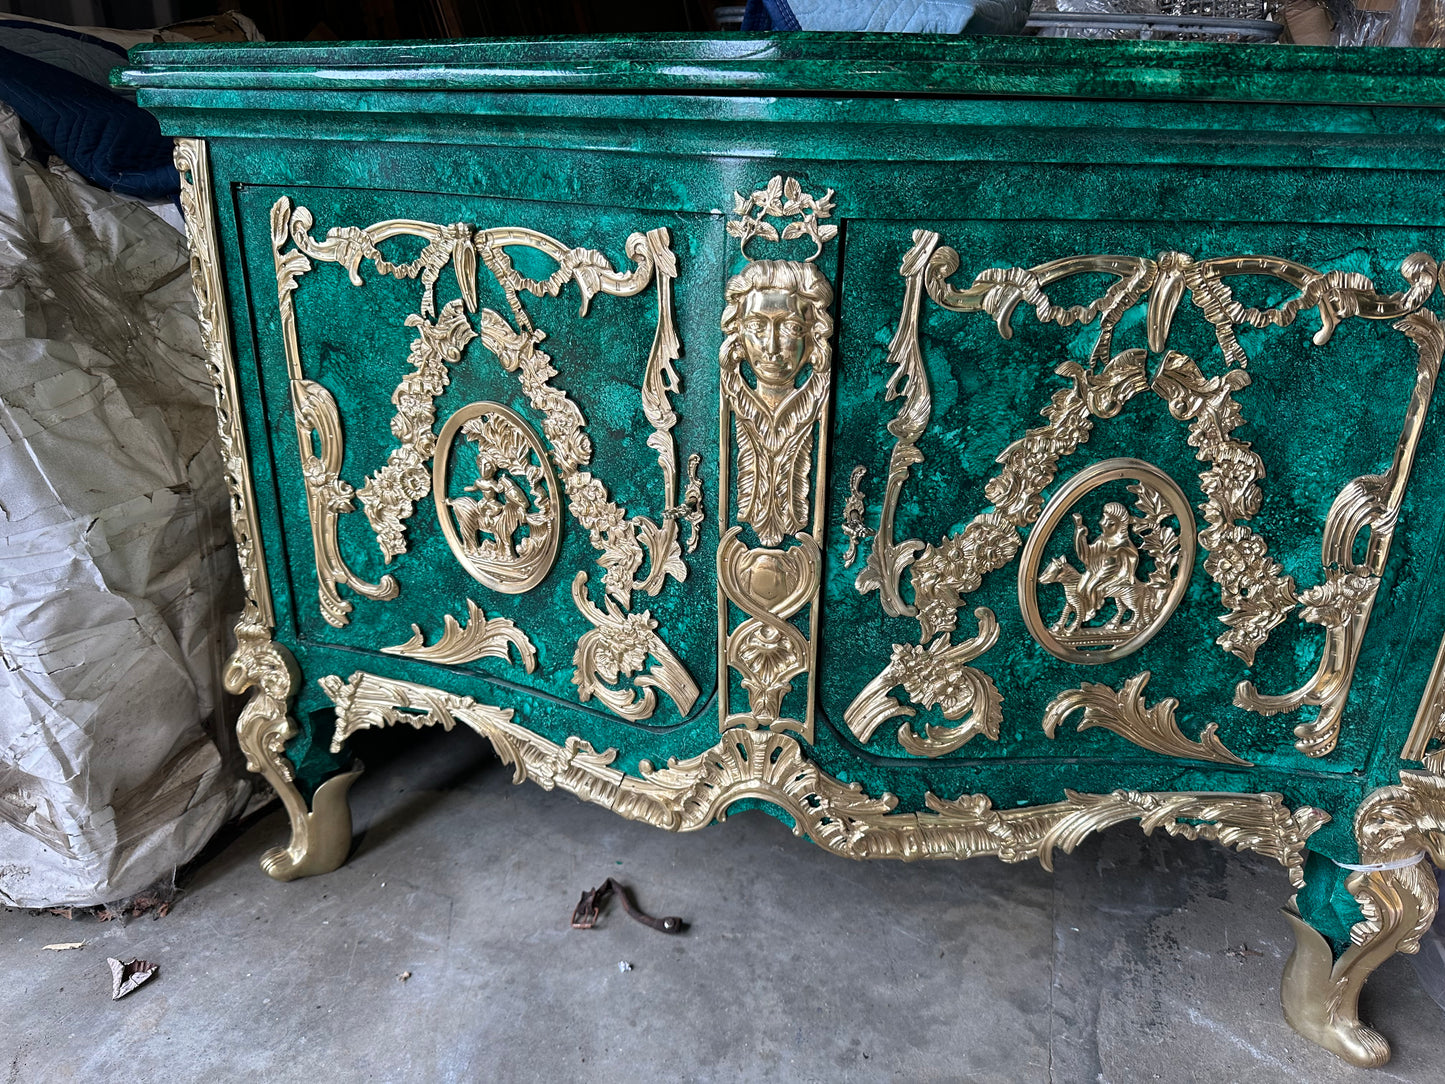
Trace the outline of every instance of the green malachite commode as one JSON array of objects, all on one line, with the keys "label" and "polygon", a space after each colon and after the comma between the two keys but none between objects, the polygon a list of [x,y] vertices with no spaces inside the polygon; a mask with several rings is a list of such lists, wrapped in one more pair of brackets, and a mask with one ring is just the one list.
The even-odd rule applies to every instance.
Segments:
[{"label": "green malachite commode", "polygon": [[262,863],[282,879],[335,869],[349,848],[350,734],[389,724],[472,726],[524,777],[673,831],[699,828],[738,808],[762,808],[840,856],[1051,859],[1091,832],[1122,821],[1265,853],[1289,868],[1297,946],[1281,985],[1286,1016],[1299,1031],[1356,1064],[1383,1064],[1390,1047],[1356,1017],[1360,986],[1385,957],[1414,949],[1437,909],[1433,864],[1445,857],[1445,423],[1435,387],[1445,340],[1435,258],[1445,251],[1445,61],[1436,52],[808,34],[358,45],[140,46],[121,78],[174,137],[248,598],[227,685],[253,692],[238,725],[244,750],[285,800],[294,835]]}]

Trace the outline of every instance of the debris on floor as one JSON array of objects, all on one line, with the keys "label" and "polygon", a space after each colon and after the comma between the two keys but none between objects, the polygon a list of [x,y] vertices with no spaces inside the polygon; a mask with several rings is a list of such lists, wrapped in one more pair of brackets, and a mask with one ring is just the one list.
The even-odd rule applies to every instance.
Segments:
[{"label": "debris on floor", "polygon": [[632,966],[630,962],[624,961],[619,961],[618,966],[619,972],[624,973],[632,970]]},{"label": "debris on floor", "polygon": [[138,917],[150,913],[154,919],[164,918],[170,911],[178,894],[175,889],[168,891],[158,891],[144,892],[136,895],[113,910],[105,909],[97,916],[103,921],[124,917]]},{"label": "debris on floor", "polygon": [[138,987],[153,978],[158,970],[158,965],[145,961],[134,959],[124,963],[116,958],[107,958],[113,977],[112,994],[113,1000],[117,1000],[131,993]]},{"label": "debris on floor", "polygon": [[86,906],[46,907],[46,913],[73,921],[79,918],[92,917],[99,921],[105,922],[151,914],[153,918],[159,919],[169,914],[176,901],[182,893],[173,886],[157,886],[115,903]]},{"label": "debris on floor", "polygon": [[398,982],[405,983],[412,977],[412,971],[406,970],[397,975]]},{"label": "debris on floor", "polygon": [[83,940],[76,942],[47,944],[41,947],[44,950],[62,951],[80,949],[87,943]]},{"label": "debris on floor", "polygon": [[612,878],[608,878],[600,887],[584,891],[572,915],[571,926],[575,929],[590,929],[595,927],[602,911],[610,897],[615,894],[620,899],[626,913],[640,923],[664,933],[680,933],[686,929],[686,922],[675,916],[655,918],[640,910],[632,900],[629,889]]}]

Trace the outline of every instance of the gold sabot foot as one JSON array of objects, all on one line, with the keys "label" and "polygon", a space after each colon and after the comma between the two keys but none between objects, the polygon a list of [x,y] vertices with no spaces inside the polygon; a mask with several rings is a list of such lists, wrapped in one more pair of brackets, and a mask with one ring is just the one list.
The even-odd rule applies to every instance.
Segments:
[{"label": "gold sabot foot", "polygon": [[347,859],[352,844],[352,826],[348,798],[349,789],[363,771],[359,762],[354,769],[326,780],[315,791],[310,811],[305,809],[304,804],[285,802],[291,821],[291,840],[288,846],[274,848],[265,853],[260,862],[263,872],[277,880],[286,881],[330,872],[340,867]]}]

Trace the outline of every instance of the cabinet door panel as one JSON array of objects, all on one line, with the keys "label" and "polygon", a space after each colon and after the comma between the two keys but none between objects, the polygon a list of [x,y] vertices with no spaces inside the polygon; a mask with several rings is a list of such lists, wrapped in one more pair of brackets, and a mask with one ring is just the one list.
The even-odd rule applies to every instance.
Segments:
[{"label": "cabinet door panel", "polygon": [[1389,646],[1408,634],[1439,512],[1410,500],[1407,477],[1422,453],[1433,472],[1437,450],[1425,429],[1442,343],[1440,324],[1418,306],[1428,275],[1419,231],[1220,223],[1155,224],[943,221],[910,232],[894,222],[849,222],[841,319],[842,392],[830,499],[837,524],[855,463],[866,468],[870,539],[858,564],[830,575],[821,665],[825,713],[845,740],[881,757],[1133,761],[1171,757],[1215,763],[1357,771],[1368,754],[1393,672]]},{"label": "cabinet door panel", "polygon": [[466,673],[538,694],[565,714],[665,727],[705,711],[716,676],[711,646],[717,607],[711,563],[689,548],[716,531],[698,516],[697,490],[715,494],[715,369],[716,335],[680,317],[719,275],[706,256],[721,229],[715,218],[444,195],[250,185],[237,193],[243,249],[249,279],[296,630],[302,649],[345,648],[359,668],[470,691],[491,702],[515,703],[516,695],[460,679]]}]

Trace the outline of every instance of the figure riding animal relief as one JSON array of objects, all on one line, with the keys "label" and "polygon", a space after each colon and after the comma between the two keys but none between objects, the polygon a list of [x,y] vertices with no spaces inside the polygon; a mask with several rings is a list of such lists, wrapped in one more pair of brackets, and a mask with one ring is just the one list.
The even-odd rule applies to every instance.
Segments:
[{"label": "figure riding animal relief", "polygon": [[[1175,580],[1180,552],[1180,533],[1162,522],[1171,515],[1157,492],[1141,482],[1129,488],[1137,494],[1141,516],[1134,517],[1121,501],[1109,501],[1101,511],[1097,537],[1093,538],[1082,514],[1073,512],[1073,546],[1083,570],[1061,556],[1053,558],[1038,574],[1038,583],[1063,585],[1065,608],[1049,630],[1066,642],[1120,643],[1153,620],[1166,603]],[[1147,555],[1154,563],[1147,579],[1138,579],[1141,559]],[[1088,626],[1113,603],[1113,612],[1103,626]]]}]

